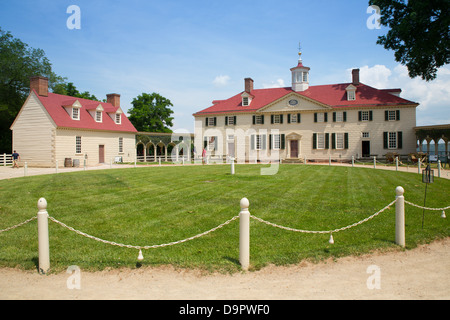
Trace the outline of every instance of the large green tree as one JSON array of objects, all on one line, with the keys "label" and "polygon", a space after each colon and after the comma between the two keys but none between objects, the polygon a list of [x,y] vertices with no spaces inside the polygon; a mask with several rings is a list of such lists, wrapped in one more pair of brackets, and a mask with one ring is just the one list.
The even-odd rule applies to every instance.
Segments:
[{"label": "large green tree", "polygon": [[409,75],[412,78],[419,76],[424,80],[429,81],[435,79],[438,68],[450,62],[450,0],[370,0],[368,5],[377,5],[380,9],[380,24],[389,28],[388,34],[378,37],[377,44],[383,45],[385,49],[394,50],[396,61],[407,66]]},{"label": "large green tree", "polygon": [[78,90],[72,82],[67,82],[69,83],[60,83],[54,86],[53,93],[55,93],[69,96],[87,99],[92,100],[99,101],[96,97],[95,95],[91,94],[87,91],[83,92],[79,92]]},{"label": "large green tree", "polygon": [[52,70],[51,64],[42,49],[36,49],[30,47],[19,39],[13,37],[11,33],[4,31],[0,27],[0,153],[11,153],[12,143],[12,137],[10,127],[27,97],[29,93],[30,77],[38,75],[47,77],[49,80],[49,88],[53,88],[56,85],[64,82],[64,78],[56,75]]},{"label": "large green tree", "polygon": [[132,103],[133,107],[129,112],[129,119],[138,131],[151,132],[165,132],[170,133],[173,131],[169,128],[173,126],[171,114],[173,113],[170,107],[174,107],[170,100],[156,93],[142,93],[141,95],[133,99]]}]

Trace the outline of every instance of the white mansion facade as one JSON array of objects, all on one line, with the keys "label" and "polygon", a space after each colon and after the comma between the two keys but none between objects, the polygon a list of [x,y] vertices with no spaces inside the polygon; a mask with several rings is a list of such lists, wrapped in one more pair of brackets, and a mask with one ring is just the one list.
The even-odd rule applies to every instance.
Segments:
[{"label": "white mansion facade", "polygon": [[245,78],[245,90],[225,100],[215,100],[211,106],[194,114],[195,120],[195,149],[199,155],[204,148],[210,156],[222,159],[228,156],[235,158],[238,162],[294,159],[323,160],[327,159],[346,160],[356,158],[373,156],[382,157],[389,152],[404,155],[416,151],[416,137],[414,129],[416,125],[416,108],[419,104],[399,97],[401,89],[377,89],[359,82],[359,69],[352,69],[352,82],[327,85],[309,86],[309,68],[303,65],[300,57],[297,67],[291,68],[292,83],[290,87],[278,88],[254,89],[252,78]]}]

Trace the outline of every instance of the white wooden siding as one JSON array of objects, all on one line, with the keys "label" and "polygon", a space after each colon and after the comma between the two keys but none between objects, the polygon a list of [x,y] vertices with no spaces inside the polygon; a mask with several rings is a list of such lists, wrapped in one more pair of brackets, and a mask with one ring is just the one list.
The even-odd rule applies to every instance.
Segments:
[{"label": "white wooden siding", "polygon": [[33,92],[28,98],[24,104],[11,128],[13,132],[13,150],[15,150],[20,154],[21,162],[36,166],[51,166],[54,160],[54,141],[55,125],[38,99]]}]

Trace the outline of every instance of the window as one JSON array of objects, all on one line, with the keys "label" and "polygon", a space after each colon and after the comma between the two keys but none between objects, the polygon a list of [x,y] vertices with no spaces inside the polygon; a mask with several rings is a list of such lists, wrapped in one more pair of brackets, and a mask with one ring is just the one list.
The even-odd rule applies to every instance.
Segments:
[{"label": "window", "polygon": [[402,132],[384,132],[383,135],[384,144],[384,149],[401,149],[402,147]]},{"label": "window", "polygon": [[205,120],[205,126],[216,126],[217,123],[216,118],[217,117],[206,117]]},{"label": "window", "polygon": [[257,134],[255,135],[251,135],[250,137],[251,141],[251,150],[265,150],[266,148],[266,135],[264,134]]},{"label": "window", "polygon": [[271,124],[282,124],[283,122],[283,115],[277,114],[275,115],[271,115]]},{"label": "window", "polygon": [[79,108],[73,108],[72,111],[72,119],[77,120],[81,119],[80,118],[79,115]]},{"label": "window", "polygon": [[303,72],[303,79],[302,77],[303,82],[308,82],[308,73],[307,72]]},{"label": "window", "polygon": [[301,114],[299,113],[295,114],[288,114],[287,117],[287,122],[290,123],[300,123],[301,121]]},{"label": "window", "polygon": [[253,124],[264,124],[264,115],[254,115],[253,118]]},{"label": "window", "polygon": [[362,138],[370,138],[370,136],[369,132],[362,132]]},{"label": "window", "polygon": [[313,149],[329,149],[329,133],[314,133],[313,136]]},{"label": "window", "polygon": [[76,154],[81,154],[82,150],[81,152],[81,136],[76,136]]},{"label": "window", "polygon": [[336,149],[344,149],[344,134],[342,133],[337,133],[336,136]]},{"label": "window", "polygon": [[400,119],[400,110],[385,110],[385,121],[399,121]]},{"label": "window", "polygon": [[204,148],[209,151],[213,151],[218,149],[218,145],[217,147],[218,141],[217,136],[211,136],[209,137],[205,136],[204,139]]},{"label": "window", "polygon": [[348,133],[332,133],[332,149],[348,149],[349,139]]},{"label": "window", "polygon": [[325,147],[325,134],[320,134],[322,133],[318,134],[317,135],[317,149],[324,149]]},{"label": "window", "polygon": [[369,110],[371,111],[359,111],[358,114],[358,120],[361,121],[372,121],[373,119],[373,111]]},{"label": "window", "polygon": [[96,111],[96,122],[102,122],[102,112],[100,111]]},{"label": "window", "polygon": [[225,116],[225,125],[236,125],[236,116]]},{"label": "window", "polygon": [[123,153],[123,137],[119,137],[119,145],[118,143],[119,148],[117,149],[119,149],[119,153]]},{"label": "window", "polygon": [[333,112],[333,122],[346,122],[347,118],[347,112],[345,111],[340,111],[338,112]]},{"label": "window", "polygon": [[281,141],[280,136],[279,134],[274,134],[276,135],[272,135],[272,148],[276,150],[279,149],[280,149],[281,145]]},{"label": "window", "polygon": [[247,97],[243,97],[242,100],[242,105],[244,106],[248,106],[249,104],[249,98]]},{"label": "window", "polygon": [[327,115],[329,114],[325,113],[314,113],[314,122],[327,122],[327,117],[328,119]]},{"label": "window", "polygon": [[356,100],[355,93],[355,91],[353,90],[348,90],[347,93],[347,100],[349,101]]},{"label": "window", "polygon": [[285,149],[285,134],[270,134],[269,137],[269,148],[271,149],[278,150]]},{"label": "window", "polygon": [[388,149],[396,149],[397,145],[397,136],[396,132],[389,132],[388,141]]},{"label": "window", "polygon": [[116,113],[115,118],[116,125],[117,124],[121,124],[121,115],[120,113]]}]

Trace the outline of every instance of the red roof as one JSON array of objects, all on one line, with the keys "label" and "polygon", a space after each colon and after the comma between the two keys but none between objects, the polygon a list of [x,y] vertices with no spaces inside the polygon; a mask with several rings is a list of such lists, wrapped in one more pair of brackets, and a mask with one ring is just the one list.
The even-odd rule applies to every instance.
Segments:
[{"label": "red roof", "polygon": [[293,91],[291,87],[260,89],[255,89],[250,92],[254,97],[249,106],[242,106],[242,100],[241,96],[242,92],[226,100],[215,100],[214,105],[196,113],[194,115],[227,113],[254,112],[267,105],[291,93],[295,93],[313,100],[333,108],[349,108],[379,106],[419,105],[417,103],[399,97],[389,93],[386,89],[380,90],[361,83],[356,86],[356,99],[348,102],[346,88],[352,83],[343,83],[341,84],[310,86],[307,90],[300,92]]},{"label": "red roof", "polygon": [[[115,107],[110,103],[101,102],[52,93],[49,92],[47,97],[38,95],[34,89],[32,89],[55,123],[57,127],[99,130],[110,131],[133,132],[138,132],[123,112],[121,115],[121,124],[116,124],[115,122],[107,113],[111,113],[115,114],[119,107]],[[65,107],[70,107],[77,100],[82,106],[79,111],[80,120],[73,120],[70,114],[66,111]],[[100,103],[103,108],[102,122],[96,122],[95,120],[88,111],[89,110],[95,109]],[[115,115],[113,117],[115,120]]]}]

